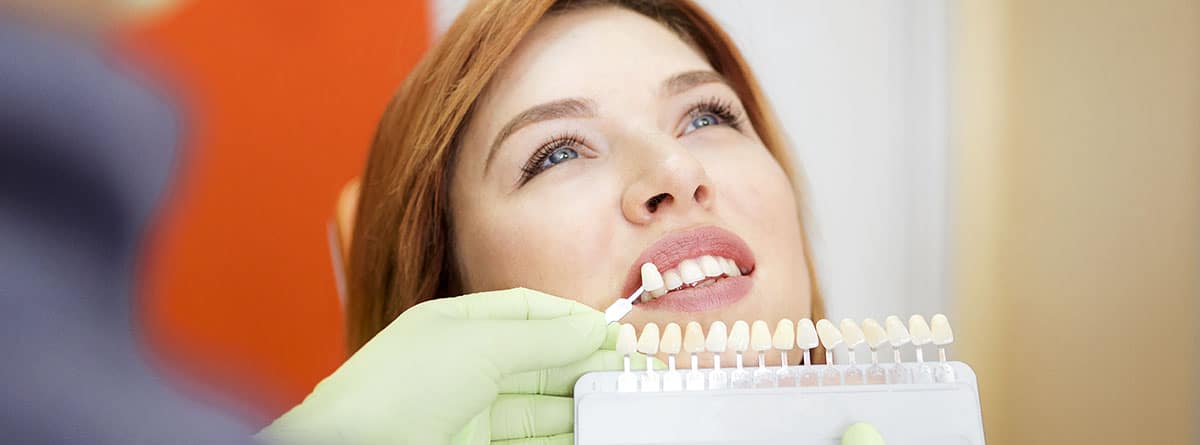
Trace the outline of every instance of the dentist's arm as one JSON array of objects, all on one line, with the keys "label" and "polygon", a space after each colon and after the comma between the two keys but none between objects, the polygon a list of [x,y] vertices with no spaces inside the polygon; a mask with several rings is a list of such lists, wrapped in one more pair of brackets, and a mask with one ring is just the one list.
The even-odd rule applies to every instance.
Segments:
[{"label": "dentist's arm", "polygon": [[610,336],[602,313],[580,303],[523,288],[428,301],[409,309],[365,345],[322,383],[301,403],[260,432],[258,436],[274,443],[317,443],[392,444],[487,443],[493,440],[535,440],[539,443],[572,443],[573,419],[572,388],[579,376],[591,370],[618,369],[624,361],[612,348],[616,333]]}]

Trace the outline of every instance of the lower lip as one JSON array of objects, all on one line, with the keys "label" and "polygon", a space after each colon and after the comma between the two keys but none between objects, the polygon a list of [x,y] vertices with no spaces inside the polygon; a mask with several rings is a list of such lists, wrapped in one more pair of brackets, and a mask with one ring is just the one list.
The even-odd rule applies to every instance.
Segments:
[{"label": "lower lip", "polygon": [[640,303],[634,306],[648,310],[662,310],[682,312],[698,312],[711,310],[735,303],[745,297],[752,287],[752,279],[748,276],[743,276],[723,278],[703,287],[689,288],[670,292],[656,299]]}]

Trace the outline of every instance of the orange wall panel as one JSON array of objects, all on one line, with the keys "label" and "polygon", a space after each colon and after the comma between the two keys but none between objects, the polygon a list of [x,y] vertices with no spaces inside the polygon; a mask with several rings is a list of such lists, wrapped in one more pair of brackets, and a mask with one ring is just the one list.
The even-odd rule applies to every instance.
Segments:
[{"label": "orange wall panel", "polygon": [[165,367],[225,399],[233,399],[262,420],[277,415],[304,397],[316,382],[336,368],[344,358],[342,314],[333,276],[325,232],[340,187],[360,173],[376,123],[392,93],[429,44],[428,15],[424,1],[242,0],[194,0],[168,16],[132,31],[124,41],[142,58],[156,64],[178,91],[186,121],[180,168],[148,246],[139,316],[147,330],[147,346]]}]

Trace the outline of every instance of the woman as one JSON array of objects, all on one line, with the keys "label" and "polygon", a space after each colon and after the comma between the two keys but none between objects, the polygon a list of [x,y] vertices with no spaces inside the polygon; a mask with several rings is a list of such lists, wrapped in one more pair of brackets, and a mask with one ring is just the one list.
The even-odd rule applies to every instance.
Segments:
[{"label": "woman", "polygon": [[524,443],[571,443],[571,385],[582,372],[619,367],[620,359],[611,349],[614,337],[597,312],[639,286],[642,263],[655,264],[671,288],[688,279],[703,256],[718,257],[722,272],[639,305],[623,320],[635,324],[794,319],[819,315],[819,302],[801,222],[797,180],[783,136],[742,56],[712,19],[689,1],[580,1],[520,0],[471,3],[408,78],[383,115],[367,165],[350,257],[349,347],[357,353],[300,405],[263,431],[266,437],[323,442],[477,443],[509,439]]}]

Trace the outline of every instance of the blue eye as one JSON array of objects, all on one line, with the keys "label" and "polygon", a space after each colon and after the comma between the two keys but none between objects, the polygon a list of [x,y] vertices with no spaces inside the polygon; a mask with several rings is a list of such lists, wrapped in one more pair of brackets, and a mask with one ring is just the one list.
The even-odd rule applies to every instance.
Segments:
[{"label": "blue eye", "polygon": [[568,160],[578,158],[579,154],[576,150],[569,146],[561,146],[550,152],[542,162],[540,168],[543,170],[567,161]]},{"label": "blue eye", "polygon": [[574,135],[564,135],[556,138],[538,148],[530,157],[522,168],[522,173],[519,184],[523,184],[544,171],[555,166],[580,157],[580,151],[575,147],[581,147],[585,144],[581,137]]},{"label": "blue eye", "polygon": [[710,113],[706,113],[697,116],[692,119],[688,126],[684,131],[684,135],[703,127],[721,124],[721,119],[715,115]]}]

